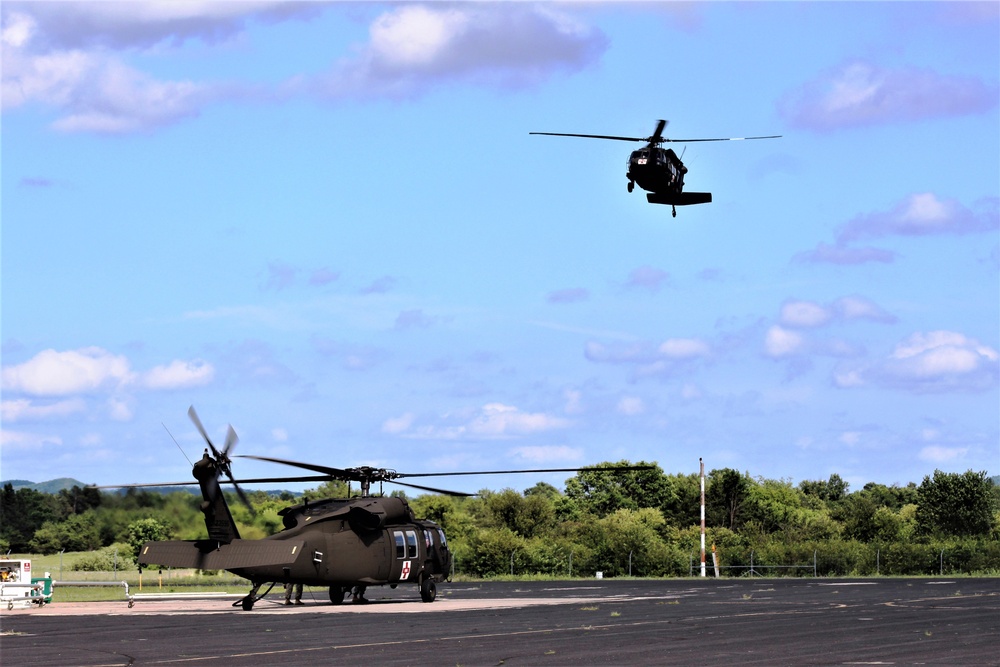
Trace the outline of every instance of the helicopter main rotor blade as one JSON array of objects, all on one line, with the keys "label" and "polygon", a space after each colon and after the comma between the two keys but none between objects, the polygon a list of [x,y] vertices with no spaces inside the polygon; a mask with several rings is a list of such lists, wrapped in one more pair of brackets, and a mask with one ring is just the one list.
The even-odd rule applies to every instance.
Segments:
[{"label": "helicopter main rotor blade", "polygon": [[528,132],[532,135],[558,136],[575,137],[615,140],[635,142],[642,142],[649,141],[650,138],[634,137],[629,137],[606,135],[582,134],[563,133],[541,132]]},{"label": "helicopter main rotor blade", "polygon": [[601,467],[593,466],[589,467],[575,468],[531,469],[492,471],[470,471],[435,473],[397,473],[398,478],[421,477],[448,476],[488,475],[505,474],[530,474],[564,472],[598,471],[607,472],[621,472],[653,469],[656,466],[648,465],[640,466],[623,466]]},{"label": "helicopter main rotor blade", "polygon": [[330,477],[355,479],[356,475],[352,475],[349,471],[342,469],[313,464],[298,462],[282,459],[269,457],[250,455],[237,455],[241,458],[247,458],[281,464],[300,468],[326,474]]},{"label": "helicopter main rotor blade", "polygon": [[781,138],[783,135],[771,135],[769,136],[737,137],[735,138],[712,138],[690,139],[669,139],[663,138],[659,140],[663,142],[682,143],[704,142],[721,141],[738,141],[747,140],[768,139]]},{"label": "helicopter main rotor blade", "polygon": [[471,497],[477,494],[467,493],[419,485],[392,480],[385,480],[389,483],[398,485],[451,496],[460,497]]},{"label": "helicopter main rotor blade", "polygon": [[200,419],[197,414],[193,405],[189,407],[188,414],[190,418],[208,445],[209,448],[213,455],[217,459],[222,459],[219,452],[211,441]]},{"label": "helicopter main rotor blade", "polygon": [[663,141],[662,132],[666,125],[667,121],[661,119],[658,122],[655,130],[652,136],[647,139],[651,145],[657,144]]},{"label": "helicopter main rotor blade", "polygon": [[[325,482],[330,480],[329,475],[317,475],[313,476],[278,477],[244,479],[220,480],[220,483],[239,485],[238,484],[283,483],[312,482]],[[194,487],[200,484],[196,481],[186,481],[184,482],[144,483],[108,485],[87,485],[86,488],[107,489],[119,489],[173,487]]]}]

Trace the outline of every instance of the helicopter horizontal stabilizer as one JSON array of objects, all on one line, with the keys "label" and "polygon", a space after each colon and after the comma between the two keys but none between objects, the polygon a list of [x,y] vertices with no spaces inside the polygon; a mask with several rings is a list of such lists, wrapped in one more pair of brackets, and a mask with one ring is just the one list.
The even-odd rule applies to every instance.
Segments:
[{"label": "helicopter horizontal stabilizer", "polygon": [[230,570],[253,567],[284,565],[293,563],[301,554],[304,544],[304,540],[242,540],[238,539],[226,544],[220,544],[211,540],[189,541],[158,541],[145,543],[139,557],[140,564],[152,564],[168,567],[189,567],[210,570]]},{"label": "helicopter horizontal stabilizer", "polygon": [[710,203],[712,202],[712,194],[705,192],[655,193],[651,192],[647,194],[647,201],[650,203],[680,206]]}]

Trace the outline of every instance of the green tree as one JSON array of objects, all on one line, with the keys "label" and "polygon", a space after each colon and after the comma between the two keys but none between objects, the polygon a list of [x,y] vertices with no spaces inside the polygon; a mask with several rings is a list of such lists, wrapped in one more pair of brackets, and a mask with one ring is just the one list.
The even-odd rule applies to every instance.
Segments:
[{"label": "green tree", "polygon": [[83,514],[74,514],[61,521],[48,521],[36,531],[29,545],[32,551],[44,554],[52,554],[63,550],[68,551],[89,551],[101,547],[100,533],[94,511],[89,511]]},{"label": "green tree", "polygon": [[653,576],[662,575],[667,567],[668,563],[667,547],[659,533],[665,525],[665,521],[660,510],[652,508],[642,508],[637,510],[619,509],[600,520],[600,524],[605,532],[604,548],[602,555],[605,569],[612,575],[620,575],[627,574]]},{"label": "green tree", "polygon": [[126,540],[132,550],[132,555],[133,561],[137,563],[142,547],[146,542],[164,540],[168,535],[168,531],[167,526],[156,519],[152,518],[144,518],[136,521],[130,524],[126,531]]},{"label": "green tree", "polygon": [[58,492],[58,497],[64,506],[66,514],[79,514],[91,509],[97,508],[101,505],[103,497],[99,489],[91,486],[82,487],[75,485],[70,489],[63,489]]},{"label": "green tree", "polygon": [[531,538],[545,533],[554,524],[554,511],[552,503],[546,495],[538,494],[524,496],[509,488],[500,492],[487,495],[482,499],[492,525],[504,527],[525,538]]},{"label": "green tree", "polygon": [[513,573],[523,573],[530,560],[528,541],[504,526],[498,529],[481,529],[475,534],[470,542],[471,554],[470,562],[465,563],[465,568],[475,575],[482,577],[509,574],[513,568]]},{"label": "green tree", "polygon": [[659,508],[668,523],[681,528],[700,524],[700,513],[701,497],[700,479],[697,473],[689,474],[668,474],[664,476],[667,490],[664,501]]},{"label": "green tree", "polygon": [[0,493],[0,537],[6,544],[7,548],[16,552],[24,552],[29,550],[29,545],[36,531],[47,522],[61,520],[64,516],[60,510],[60,505],[54,496],[26,488],[14,490],[12,484],[6,483]]},{"label": "green tree", "polygon": [[714,526],[721,526],[737,531],[745,519],[744,511],[750,496],[752,483],[747,476],[731,468],[725,468],[720,470],[713,470],[709,473],[706,494],[706,510],[707,520]]},{"label": "green tree", "polygon": [[907,504],[917,504],[917,486],[912,482],[904,486],[888,486],[871,482],[863,486],[863,491],[869,495],[878,506],[884,506],[897,511]]},{"label": "green tree", "polygon": [[804,480],[798,485],[801,492],[808,496],[813,496],[826,503],[834,503],[842,501],[846,496],[850,485],[837,474],[833,473],[826,482],[821,480],[817,481]]},{"label": "green tree", "polygon": [[961,536],[983,536],[989,534],[993,526],[994,500],[992,485],[985,472],[946,473],[936,469],[932,477],[926,475],[918,489],[917,510],[917,521],[923,533]]},{"label": "green tree", "polygon": [[615,471],[610,469],[633,466],[629,461],[623,460],[616,463],[605,462],[580,471],[573,477],[567,480],[565,494],[578,505],[581,510],[602,517],[620,509],[637,509],[646,507],[659,508],[669,500],[669,490],[662,469],[657,465],[641,461],[633,465],[640,466],[652,466],[648,469]]},{"label": "green tree", "polygon": [[875,520],[875,513],[881,507],[872,494],[866,491],[861,491],[849,495],[839,508],[836,515],[844,525],[844,537],[866,543],[872,541],[878,533],[878,525]]}]

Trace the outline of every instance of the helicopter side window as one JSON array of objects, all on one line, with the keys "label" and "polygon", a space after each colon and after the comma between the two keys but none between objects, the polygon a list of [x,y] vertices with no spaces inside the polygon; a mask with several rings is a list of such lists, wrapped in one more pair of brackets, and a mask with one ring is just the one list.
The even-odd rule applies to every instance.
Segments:
[{"label": "helicopter side window", "polygon": [[417,537],[415,531],[406,531],[407,553],[408,558],[417,558]]},{"label": "helicopter side window", "polygon": [[396,549],[396,557],[400,559],[405,558],[405,551],[404,538],[402,532],[394,532],[394,537]]},{"label": "helicopter side window", "polygon": [[440,539],[439,543],[442,548],[447,548],[447,542],[444,531],[438,527],[437,531]]}]

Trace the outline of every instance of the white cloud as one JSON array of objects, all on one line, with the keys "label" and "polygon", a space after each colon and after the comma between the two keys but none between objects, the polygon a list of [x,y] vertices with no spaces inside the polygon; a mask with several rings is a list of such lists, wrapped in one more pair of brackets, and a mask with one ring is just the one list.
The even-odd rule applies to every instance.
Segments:
[{"label": "white cloud", "polygon": [[944,75],[932,70],[911,68],[889,69],[861,60],[853,60],[826,72],[787,95],[779,104],[779,112],[794,127],[823,132],[850,128],[984,113],[996,107],[998,94],[996,84],[987,84],[976,78]]},{"label": "white cloud", "polygon": [[846,297],[842,297],[827,305],[805,300],[789,300],[782,305],[779,315],[779,325],[784,329],[813,329],[836,323],[840,323],[858,320],[868,320],[881,323],[895,323],[897,319],[873,302],[863,296],[853,295]]},{"label": "white cloud", "polygon": [[873,302],[863,297],[855,295],[841,298],[834,301],[833,308],[840,319],[847,320],[867,320],[890,324],[897,322],[897,318],[889,313]]},{"label": "white cloud", "polygon": [[798,328],[810,328],[824,326],[831,318],[830,310],[810,301],[789,301],[782,305],[780,316],[780,321],[783,326]]},{"label": "white cloud", "polygon": [[399,434],[408,430],[413,424],[415,417],[412,413],[407,412],[398,417],[386,419],[383,423],[381,428],[382,432],[390,434]]},{"label": "white cloud", "polygon": [[114,355],[98,347],[89,347],[60,353],[50,349],[41,352],[23,364],[2,368],[2,385],[4,390],[20,392],[38,396],[56,396],[91,392],[101,389],[129,384],[135,377],[125,356]]},{"label": "white cloud", "polygon": [[627,416],[635,416],[644,413],[646,409],[645,403],[640,397],[630,396],[625,396],[620,399],[616,406],[616,411],[620,414]]},{"label": "white cloud", "polygon": [[2,429],[0,432],[0,450],[6,453],[14,451],[28,451],[37,453],[49,446],[61,446],[64,442],[59,436],[49,435],[44,435],[33,433],[14,431],[7,429]]},{"label": "white cloud", "polygon": [[968,452],[969,447],[948,447],[936,445],[929,445],[921,449],[918,455],[918,459],[936,464],[942,464],[964,458]]},{"label": "white cloud", "polygon": [[491,403],[483,406],[481,412],[467,427],[469,433],[476,435],[491,437],[501,437],[515,435],[524,435],[566,427],[570,423],[562,418],[550,416],[543,413],[529,413],[521,412],[518,408],[500,403]]},{"label": "white cloud", "polygon": [[528,436],[568,427],[571,423],[567,419],[542,413],[525,412],[516,407],[497,402],[486,404],[477,409],[445,414],[431,423],[419,423],[416,417],[409,413],[384,421],[382,432],[413,438],[450,440],[469,439],[504,439]]},{"label": "white cloud", "polygon": [[658,292],[670,279],[669,273],[660,269],[649,266],[642,266],[630,272],[627,282],[625,287],[646,289],[652,292]]},{"label": "white cloud", "polygon": [[[114,421],[128,421],[132,419],[136,400],[130,393],[136,389],[169,390],[205,385],[214,378],[214,367],[208,362],[176,360],[166,365],[157,366],[144,373],[134,371],[128,359],[122,355],[115,355],[97,346],[68,351],[44,350],[25,362],[2,368],[2,387],[6,397],[2,404],[4,421],[54,420],[85,412],[87,408],[83,396],[102,395],[107,414]],[[59,401],[44,403],[36,398],[65,397]]]},{"label": "white cloud", "polygon": [[578,414],[582,413],[584,409],[582,403],[582,392],[578,390],[568,389],[564,393],[565,404],[563,408],[566,414]]},{"label": "white cloud", "polygon": [[64,417],[85,411],[86,404],[81,398],[73,398],[42,405],[27,399],[3,400],[0,404],[0,421],[11,423],[21,421],[44,420]]},{"label": "white cloud", "polygon": [[584,355],[590,361],[596,363],[605,363],[632,366],[635,378],[668,376],[675,374],[701,360],[710,359],[713,347],[707,342],[698,338],[669,338],[657,344],[646,341],[642,342],[613,344],[605,344],[590,340],[585,344]]},{"label": "white cloud", "polygon": [[156,390],[167,389],[176,389],[208,385],[215,376],[215,370],[212,364],[199,360],[192,361],[174,360],[168,365],[155,367],[142,375],[142,384],[148,388]]},{"label": "white cloud", "polygon": [[530,87],[561,71],[575,72],[596,62],[608,44],[603,34],[548,6],[508,5],[501,7],[486,3],[432,4],[423,5],[402,5],[382,14],[370,26],[368,43],[358,48],[358,57],[341,59],[327,76],[307,83],[323,96],[338,98],[347,96],[405,98],[418,96],[439,85],[457,81],[511,89]]},{"label": "white cloud", "polygon": [[4,110],[34,102],[58,109],[60,116],[53,124],[54,129],[67,132],[126,133],[161,127],[197,114],[210,95],[209,88],[187,81],[158,81],[103,52],[88,52],[77,49],[51,51],[35,54],[27,49],[30,36],[16,46],[5,39],[3,51],[4,63],[1,92]]},{"label": "white cloud", "polygon": [[857,265],[871,262],[890,263],[895,261],[897,254],[891,251],[872,247],[865,247],[857,248],[841,244],[828,244],[821,241],[814,250],[798,252],[793,259],[798,262],[809,263],[829,263],[839,265]]},{"label": "white cloud", "polygon": [[577,462],[583,459],[583,453],[580,449],[562,445],[556,446],[523,446],[515,447],[509,450],[511,458],[527,461],[536,464],[544,464],[556,462]]},{"label": "white cloud", "polygon": [[666,357],[674,359],[685,359],[708,356],[710,353],[710,346],[702,340],[690,338],[673,338],[668,339],[661,343],[658,349],[658,353]]},{"label": "white cloud", "polygon": [[370,27],[370,46],[373,58],[390,67],[408,68],[429,66],[442,56],[452,41],[469,29],[470,17],[467,13],[456,8],[431,8],[417,5],[403,7],[378,17]]},{"label": "white cloud", "polygon": [[780,326],[774,325],[769,328],[765,335],[765,352],[769,357],[776,358],[788,356],[799,353],[804,347],[804,340],[801,334],[784,328]]},{"label": "white cloud", "polygon": [[919,393],[965,391],[982,391],[996,386],[1000,375],[1000,356],[996,350],[958,332],[944,331],[933,331],[928,333],[918,332],[898,344],[891,354],[879,362],[862,365],[855,364],[835,371],[835,384],[842,388],[868,385],[877,385]]},{"label": "white cloud", "polygon": [[1000,199],[993,197],[980,199],[970,209],[953,198],[940,198],[932,193],[918,193],[909,196],[899,202],[889,210],[860,216],[850,221],[841,229],[837,241],[840,245],[864,238],[896,236],[956,235],[992,231],[1000,229]]},{"label": "white cloud", "polygon": [[3,66],[0,96],[5,110],[33,102],[56,110],[57,117],[51,126],[58,131],[124,134],[160,128],[197,115],[205,105],[223,97],[256,95],[251,84],[202,84],[187,80],[163,81],[128,64],[127,59],[167,41],[177,45],[192,37],[211,42],[240,33],[248,17],[263,16],[273,20],[293,16],[297,13],[314,14],[308,3],[184,2],[43,2],[35,3],[14,3],[15,9],[3,8]]},{"label": "white cloud", "polygon": [[133,411],[129,400],[113,397],[108,399],[107,404],[110,418],[115,421],[123,422],[130,421],[133,416]]},{"label": "white cloud", "polygon": [[834,244],[819,243],[816,249],[797,253],[793,260],[806,263],[831,263],[841,265],[857,265],[872,262],[893,263],[898,253],[873,247],[854,247],[850,244],[863,239],[906,236],[910,237],[940,235],[962,235],[976,233],[994,232],[1000,228],[1000,197],[983,197],[968,207],[954,198],[942,198],[932,193],[918,193],[909,195],[887,210],[860,215],[841,226]]}]

